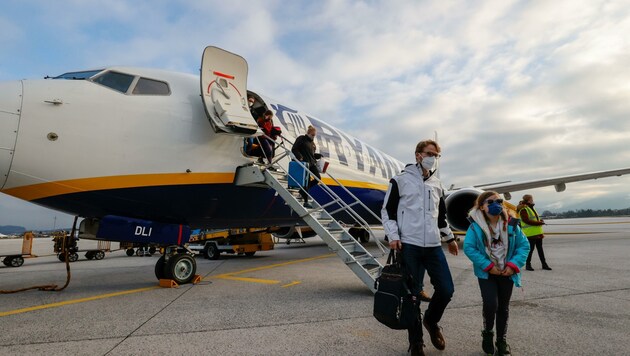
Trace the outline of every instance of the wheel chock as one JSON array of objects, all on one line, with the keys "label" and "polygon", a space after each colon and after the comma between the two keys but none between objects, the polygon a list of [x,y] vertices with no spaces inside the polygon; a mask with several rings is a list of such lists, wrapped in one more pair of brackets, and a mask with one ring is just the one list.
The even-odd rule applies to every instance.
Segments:
[{"label": "wheel chock", "polygon": [[201,282],[202,278],[202,277],[203,276],[195,274],[192,280],[193,285],[194,284],[197,284]]},{"label": "wheel chock", "polygon": [[165,288],[178,288],[179,286],[179,284],[175,281],[171,279],[160,279],[159,282],[159,286]]}]

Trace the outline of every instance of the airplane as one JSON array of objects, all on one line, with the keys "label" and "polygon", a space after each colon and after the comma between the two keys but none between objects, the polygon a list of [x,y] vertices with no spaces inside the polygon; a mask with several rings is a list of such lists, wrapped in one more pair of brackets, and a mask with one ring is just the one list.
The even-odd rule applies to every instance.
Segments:
[{"label": "airplane", "polygon": [[[379,216],[389,179],[403,169],[403,163],[355,137],[321,120],[248,89],[247,84],[248,67],[245,59],[238,55],[210,45],[203,51],[200,76],[146,68],[116,66],[64,73],[58,76],[35,80],[17,80],[0,83],[0,192],[81,218],[80,235],[115,241],[154,243],[171,246],[156,264],[156,276],[170,275],[179,266],[196,268],[182,248],[188,240],[191,229],[219,229],[269,226],[283,228],[286,236],[291,236],[303,222],[273,189],[234,185],[236,168],[256,164],[257,158],[244,154],[244,141],[262,134],[255,121],[247,100],[250,95],[255,99],[253,109],[272,110],[274,123],[282,129],[282,139],[292,143],[310,124],[317,129],[316,145],[340,183],[331,182],[331,189],[341,191],[342,184],[366,206],[357,210],[368,224],[380,224]],[[553,185],[561,192],[567,182],[628,174],[630,168],[520,183],[504,183],[448,190],[446,201],[449,223],[456,229],[467,229],[466,216],[476,197],[484,190],[495,190],[507,196],[513,191]],[[323,191],[317,185],[309,193],[318,201],[323,198]],[[286,157],[277,163],[286,167],[291,157]]]}]

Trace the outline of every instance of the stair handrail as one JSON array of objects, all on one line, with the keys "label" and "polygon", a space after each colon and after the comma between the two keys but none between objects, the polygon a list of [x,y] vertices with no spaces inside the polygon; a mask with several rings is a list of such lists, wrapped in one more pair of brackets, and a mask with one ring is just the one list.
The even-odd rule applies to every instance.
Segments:
[{"label": "stair handrail", "polygon": [[[382,244],[376,236],[368,223],[345,201],[327,185],[320,179],[314,175],[310,175],[320,183],[320,187],[332,200],[336,200],[336,203],[343,207],[351,218],[362,228],[366,230],[376,243],[380,251],[384,254],[389,253],[389,248]],[[309,167],[300,161],[286,145],[286,143],[293,145],[292,141],[280,134],[281,142],[278,143],[270,137],[263,133],[255,138],[260,142],[259,137],[264,137],[272,139],[275,147],[274,151],[281,147],[284,151],[282,154],[274,157],[270,164],[263,164],[267,167],[277,165],[283,172],[287,174],[288,179],[291,179],[297,183],[282,166],[277,163],[285,157],[289,157],[291,161],[295,161],[303,168],[309,172]],[[357,197],[344,186],[333,176],[328,172],[324,172],[329,177],[347,194],[356,202],[374,217],[378,222],[382,224],[382,219],[370,209]],[[305,192],[308,196],[312,198],[306,189],[298,184],[300,190]]]}]

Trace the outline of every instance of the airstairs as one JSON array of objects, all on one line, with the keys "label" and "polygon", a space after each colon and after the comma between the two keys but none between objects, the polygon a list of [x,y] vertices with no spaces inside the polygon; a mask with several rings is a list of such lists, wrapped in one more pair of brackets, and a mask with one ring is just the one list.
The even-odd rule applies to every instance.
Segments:
[{"label": "airstairs", "polygon": [[[299,191],[305,188],[288,188],[289,179],[294,180],[279,162],[285,158],[297,161],[290,149],[286,146],[287,140],[283,139],[281,143],[276,144],[276,156],[270,165],[249,164],[237,168],[234,183],[239,186],[261,187],[274,189],[300,218],[304,220],[313,230],[371,290],[375,293],[375,281],[382,269],[381,263],[360,244],[349,232],[349,228],[356,228],[366,231],[377,245],[383,255],[388,252],[387,248],[377,239],[367,223],[352,207],[360,206],[379,220],[381,219],[377,216],[335,178],[326,173],[344,193],[350,197],[351,203],[346,202],[328,186],[315,177],[319,182],[319,187],[330,197],[331,201],[321,205],[312,198],[312,208],[304,208]],[[340,212],[346,221],[337,221],[332,215],[339,216]],[[300,162],[307,172],[309,168]]]}]

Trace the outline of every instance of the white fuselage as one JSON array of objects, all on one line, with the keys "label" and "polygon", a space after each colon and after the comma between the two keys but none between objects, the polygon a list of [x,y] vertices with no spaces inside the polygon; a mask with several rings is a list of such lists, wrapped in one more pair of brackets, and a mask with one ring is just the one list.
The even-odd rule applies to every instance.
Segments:
[{"label": "white fuselage", "polygon": [[[251,162],[253,158],[242,155],[243,137],[231,134],[215,133],[205,113],[200,94],[199,78],[192,75],[150,69],[115,67],[106,70],[167,82],[170,89],[169,95],[135,95],[131,92],[123,93],[89,80],[25,80],[0,84],[0,93],[21,93],[21,107],[19,111],[11,109],[19,100],[14,97],[0,101],[3,116],[0,128],[5,132],[0,148],[0,174],[7,176],[5,181],[0,180],[2,192],[26,200],[77,215],[96,217],[109,214],[130,214],[136,217],[188,223],[192,225],[220,223],[230,214],[220,210],[238,206],[220,193],[236,195],[235,200],[254,196],[230,186],[237,166]],[[318,148],[330,163],[330,172],[347,187],[384,192],[388,179],[402,169],[402,164],[379,151],[323,122],[264,98],[268,108],[275,112],[274,125],[281,127],[286,138],[292,141],[310,125],[317,126],[319,132],[316,142]],[[268,223],[280,222],[285,212],[267,214]],[[266,221],[263,215],[252,216],[255,225]],[[186,204],[195,199],[204,199],[206,203]],[[19,126],[13,136],[9,131],[18,122]],[[268,199],[269,194],[259,194],[256,199]],[[269,201],[252,204],[267,206]],[[187,219],[197,211],[200,215]],[[205,189],[214,186],[222,189]]]}]

